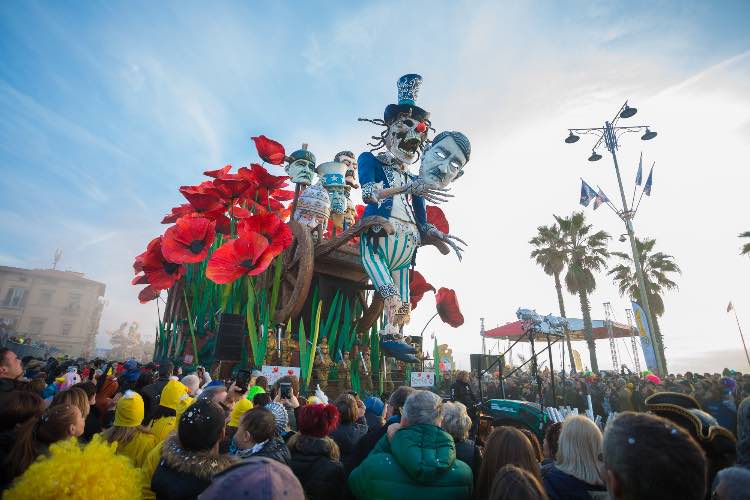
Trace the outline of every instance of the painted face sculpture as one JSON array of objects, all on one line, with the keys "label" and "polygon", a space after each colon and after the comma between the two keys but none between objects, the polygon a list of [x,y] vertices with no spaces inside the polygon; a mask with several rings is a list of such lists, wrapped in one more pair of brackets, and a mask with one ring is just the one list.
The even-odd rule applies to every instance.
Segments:
[{"label": "painted face sculpture", "polygon": [[322,184],[328,192],[330,199],[331,212],[337,214],[343,214],[346,209],[346,187],[345,176],[347,167],[344,163],[334,162],[321,163],[318,167],[318,172]]},{"label": "painted face sculpture", "polygon": [[425,151],[420,166],[419,177],[425,181],[429,187],[445,188],[463,174],[463,169],[469,159],[471,150],[468,138],[463,133],[452,131],[444,131],[437,135],[430,145]]},{"label": "painted face sculpture", "polygon": [[350,151],[341,151],[335,156],[334,160],[338,162],[343,163],[346,167],[345,180],[348,187],[356,189],[360,187],[358,183],[357,172],[357,162],[354,154]]},{"label": "painted face sculpture", "polygon": [[291,182],[307,186],[311,185],[314,175],[316,159],[314,155],[306,149],[307,144],[303,144],[302,149],[296,151],[291,154],[289,158],[289,162],[285,168],[287,175],[289,175]]},{"label": "painted face sculpture", "polygon": [[304,190],[300,195],[294,215],[294,219],[310,229],[317,229],[319,226],[326,229],[330,215],[330,199],[327,191],[323,185],[319,183]]},{"label": "painted face sculpture", "polygon": [[425,121],[420,121],[414,118],[409,114],[401,113],[389,126],[384,140],[387,150],[400,162],[404,164],[411,164],[415,162],[423,144],[427,137],[429,127]]},{"label": "painted face sculpture", "polygon": [[344,212],[343,221],[343,229],[345,230],[353,226],[356,222],[356,208],[354,204],[347,194],[346,203],[346,208]]}]

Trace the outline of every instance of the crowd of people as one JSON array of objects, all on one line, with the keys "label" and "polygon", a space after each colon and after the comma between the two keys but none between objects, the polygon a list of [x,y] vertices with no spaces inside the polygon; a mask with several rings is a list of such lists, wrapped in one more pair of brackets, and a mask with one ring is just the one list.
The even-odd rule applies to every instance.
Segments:
[{"label": "crowd of people", "polygon": [[[272,384],[257,371],[225,381],[201,367],[184,373],[170,363],[142,365],[131,359],[125,362],[19,359],[12,350],[0,349],[0,448],[3,499],[84,498],[128,499],[133,498],[177,499],[274,498],[322,500],[410,498],[483,499],[741,499],[750,495],[750,398],[736,399],[748,393],[747,377],[736,373],[722,377],[686,375],[660,379],[619,375],[597,376],[587,374],[561,381],[559,397],[577,407],[581,395],[601,394],[602,414],[611,415],[603,430],[589,417],[571,414],[562,422],[550,422],[542,429],[481,423],[470,376],[460,372],[449,397],[403,385],[382,397],[345,392],[330,401],[322,391],[305,392],[295,377],[283,377]],[[734,424],[728,428],[711,413],[711,402],[717,399],[722,406],[734,403]],[[527,375],[507,383],[508,397],[523,398]]]}]

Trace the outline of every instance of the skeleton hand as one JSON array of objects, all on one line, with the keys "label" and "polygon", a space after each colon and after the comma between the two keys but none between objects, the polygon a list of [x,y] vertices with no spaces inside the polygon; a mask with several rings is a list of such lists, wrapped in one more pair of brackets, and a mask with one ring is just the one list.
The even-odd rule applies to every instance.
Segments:
[{"label": "skeleton hand", "polygon": [[460,246],[459,247],[459,243],[464,246],[468,246],[463,240],[458,237],[445,233],[439,230],[435,226],[429,225],[426,234],[435,238],[445,243],[451,247],[456,254],[460,262],[462,259],[462,253],[465,249]]},{"label": "skeleton hand", "polygon": [[419,196],[432,203],[437,204],[449,201],[449,198],[454,196],[448,193],[449,189],[434,187],[428,184],[422,179],[422,178],[418,178],[406,185],[409,193],[415,196]]}]

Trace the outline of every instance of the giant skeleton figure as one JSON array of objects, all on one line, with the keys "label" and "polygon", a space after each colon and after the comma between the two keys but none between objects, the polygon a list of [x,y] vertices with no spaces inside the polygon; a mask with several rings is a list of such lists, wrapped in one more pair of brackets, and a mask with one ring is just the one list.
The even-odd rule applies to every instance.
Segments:
[{"label": "giant skeleton figure", "polygon": [[[414,348],[403,341],[402,327],[409,322],[410,311],[409,272],[417,250],[424,238],[435,238],[449,245],[461,260],[462,249],[457,243],[465,244],[462,240],[442,232],[427,222],[425,201],[439,203],[448,201],[447,186],[463,173],[463,168],[470,156],[469,140],[460,132],[441,132],[426,149],[425,144],[430,127],[429,113],[414,104],[423,79],[418,75],[409,74],[400,78],[397,83],[399,103],[387,106],[383,120],[366,120],[386,128],[373,146],[373,151],[385,146],[386,150],[376,156],[371,152],[362,153],[358,159],[359,178],[362,185],[362,198],[367,205],[363,217],[379,216],[388,220],[394,229],[394,234],[387,234],[383,228],[376,226],[359,240],[362,264],[377,291],[384,298],[385,328],[381,331],[382,347],[386,353],[404,361],[417,362]],[[420,157],[423,152],[420,176],[411,175],[407,167]]]}]

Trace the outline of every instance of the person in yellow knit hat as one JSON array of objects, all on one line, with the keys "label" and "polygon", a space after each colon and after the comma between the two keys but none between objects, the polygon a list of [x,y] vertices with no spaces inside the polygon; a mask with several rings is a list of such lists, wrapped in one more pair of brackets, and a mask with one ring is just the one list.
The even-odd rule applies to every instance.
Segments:
[{"label": "person in yellow knit hat", "polygon": [[151,424],[151,430],[156,437],[157,442],[161,442],[176,428],[177,422],[177,415],[176,411],[181,397],[188,392],[187,387],[178,380],[177,377],[172,377],[163,388],[159,404],[154,414],[154,418]]},{"label": "person in yellow knit hat", "polygon": [[144,416],[144,402],[141,395],[131,390],[127,390],[117,403],[114,422],[113,426],[101,433],[103,438],[108,443],[117,443],[117,453],[129,457],[135,467],[141,468],[147,455],[157,443],[157,437],[147,428],[141,426]]},{"label": "person in yellow knit hat", "polygon": [[253,408],[253,403],[244,398],[240,398],[235,404],[232,409],[229,422],[227,423],[225,437],[220,446],[220,452],[224,453],[228,452],[234,435],[236,433],[243,415]]}]

